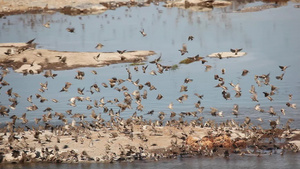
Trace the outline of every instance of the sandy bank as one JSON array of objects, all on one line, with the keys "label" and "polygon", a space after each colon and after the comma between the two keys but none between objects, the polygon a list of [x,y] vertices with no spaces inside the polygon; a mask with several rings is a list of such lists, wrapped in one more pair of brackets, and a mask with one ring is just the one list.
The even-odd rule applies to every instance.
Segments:
[{"label": "sandy bank", "polygon": [[[285,130],[279,129],[251,129],[247,127],[243,129],[237,126],[232,128],[226,127],[216,129],[208,123],[206,123],[207,127],[193,124],[181,123],[174,121],[168,126],[161,126],[140,121],[124,120],[116,118],[113,125],[108,122],[104,122],[99,119],[92,123],[84,121],[74,122],[61,126],[52,126],[48,124],[37,128],[31,128],[27,127],[28,132],[21,128],[16,128],[14,132],[9,132],[9,128],[1,129],[0,138],[0,149],[1,155],[0,162],[5,163],[41,162],[66,163],[89,162],[108,162],[123,161],[146,160],[158,160],[161,158],[175,158],[178,156],[191,156],[195,155],[212,156],[221,156],[226,157],[233,153],[243,155],[249,155],[258,156],[262,154],[272,154],[273,151],[279,151],[283,154],[288,151],[299,152],[299,131],[292,131],[288,134]],[[270,138],[276,139],[280,138],[281,141],[270,141]],[[236,124],[233,121],[229,125]],[[291,142],[282,140],[292,140]]]},{"label": "sandy bank", "polygon": [[116,63],[135,62],[141,62],[145,60],[147,56],[155,54],[153,51],[126,51],[121,54],[117,52],[102,53],[104,52],[72,52],[56,51],[44,49],[36,49],[34,44],[18,43],[4,43],[0,45],[0,65],[4,67],[12,67],[15,71],[20,72],[28,71],[30,73],[40,73],[43,69],[62,70],[71,69],[81,67],[98,67],[102,66]]}]

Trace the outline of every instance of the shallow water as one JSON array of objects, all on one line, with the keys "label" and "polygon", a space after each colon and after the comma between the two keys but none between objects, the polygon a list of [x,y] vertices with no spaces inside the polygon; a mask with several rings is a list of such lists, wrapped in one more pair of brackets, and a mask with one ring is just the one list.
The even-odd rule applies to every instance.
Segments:
[{"label": "shallow water", "polygon": [[[188,65],[181,65],[175,70],[170,70],[156,76],[150,75],[149,72],[156,69],[155,65],[149,64],[146,74],[143,74],[139,65],[139,72],[135,72],[130,64],[119,64],[98,68],[84,68],[62,71],[53,71],[59,75],[55,79],[45,78],[42,74],[25,76],[12,71],[4,78],[11,86],[2,86],[0,104],[6,106],[10,104],[5,93],[9,88],[13,88],[13,92],[20,94],[19,103],[15,110],[11,110],[10,115],[21,116],[31,104],[25,100],[28,96],[39,93],[50,101],[41,104],[34,96],[33,102],[40,108],[36,111],[27,113],[27,117],[32,125],[34,118],[38,118],[45,114],[44,109],[50,107],[56,112],[61,112],[65,114],[65,110],[72,109],[74,113],[83,113],[87,115],[87,120],[91,120],[89,116],[91,110],[86,110],[87,103],[93,105],[93,102],[78,102],[76,107],[68,106],[68,101],[71,97],[78,96],[76,89],[85,87],[85,96],[89,96],[93,101],[105,97],[105,101],[117,98],[122,102],[124,94],[112,88],[105,88],[100,85],[104,82],[108,84],[108,79],[114,77],[127,79],[126,67],[131,70],[134,81],[139,79],[142,84],[149,81],[158,89],[150,92],[146,86],[144,88],[148,90],[148,100],[142,100],[144,111],[136,111],[146,119],[158,120],[158,111],[164,111],[167,115],[164,121],[169,120],[169,115],[171,111],[168,107],[169,103],[174,102],[173,111],[177,113],[197,110],[194,105],[199,99],[193,93],[203,94],[204,98],[200,105],[205,107],[203,114],[198,113],[198,117],[203,116],[205,120],[212,119],[220,122],[230,118],[242,122],[246,116],[250,117],[253,123],[269,128],[268,120],[275,120],[280,116],[282,126],[292,117],[296,121],[291,124],[292,128],[300,129],[299,119],[299,109],[291,109],[285,105],[288,101],[288,94],[293,94],[293,98],[290,102],[300,105],[300,69],[299,65],[300,61],[299,35],[300,25],[298,19],[300,15],[300,10],[293,7],[294,3],[290,2],[286,6],[250,13],[242,13],[230,12],[243,6],[239,6],[224,8],[216,8],[208,12],[200,12],[175,8],[165,8],[161,4],[157,6],[152,4],[148,7],[122,7],[98,15],[80,16],[69,16],[57,13],[52,15],[33,14],[15,15],[0,19],[0,43],[25,42],[35,37],[39,48],[67,51],[98,51],[95,47],[97,43],[105,44],[100,52],[114,52],[118,50],[153,50],[158,54],[148,57],[150,61],[162,55],[161,65],[176,65],[184,58],[197,55],[204,56],[216,52],[229,51],[230,48],[242,48],[248,54],[240,58],[222,59],[206,58],[212,67],[211,71],[205,72],[205,67],[199,62],[195,62]],[[169,162],[147,163],[113,164],[115,168],[150,167],[181,167],[189,164],[193,167],[202,166],[207,167],[210,163],[206,158],[202,160],[192,159],[176,160],[174,164]],[[225,164],[232,168],[238,166],[255,165],[254,168],[268,168],[269,160],[274,161],[278,158],[271,158],[267,161],[254,158],[244,160],[248,156],[234,162],[221,159],[222,163],[215,163],[216,167]],[[254,75],[261,75],[270,73],[271,79],[270,83],[279,88],[271,102],[263,96],[263,91],[270,92],[270,86],[259,87],[255,84]],[[215,73],[223,77],[231,95],[232,100],[226,100],[221,96],[222,89],[213,87],[219,83],[214,78]],[[251,101],[250,85],[255,85],[259,102],[266,113],[260,113],[254,110],[254,106],[259,103]],[[242,96],[236,99],[230,82],[239,83],[242,91]],[[212,117],[209,113],[211,106],[223,111],[224,117]],[[101,92],[92,95],[87,91],[94,82],[100,86]],[[136,105],[133,101],[132,109],[122,112],[120,117],[129,118],[135,111]],[[278,65],[289,65],[282,81],[274,78],[282,73]],[[130,94],[138,88],[129,82],[125,82],[118,87],[127,86]],[[238,104],[241,109],[237,118],[230,112],[234,104]],[[80,70],[86,73],[84,80],[75,80],[76,70]],[[49,82],[47,91],[43,93],[38,92],[40,87],[39,83]],[[179,50],[184,42],[187,46],[188,53],[181,57]],[[73,83],[68,92],[59,92],[66,82]],[[183,94],[189,94],[189,99],[181,103],[175,100]],[[289,168],[296,164],[282,159],[284,168]],[[9,117],[0,117],[0,126],[4,126],[6,121],[10,121]],[[277,116],[270,116],[268,112],[270,106],[274,107]],[[98,168],[98,164],[75,164],[76,167],[81,168],[87,165]],[[179,92],[181,84],[188,86],[188,92]],[[98,113],[102,113],[103,118],[110,118],[99,108],[94,110]],[[118,108],[114,105],[107,103],[106,106],[117,112]],[[191,78],[194,82],[187,84],[183,84],[184,78]],[[66,27],[75,27],[75,33],[66,32]],[[250,70],[249,74],[241,77],[242,69]],[[145,29],[147,36],[143,37],[140,33],[140,29]],[[164,96],[159,102],[155,97],[160,93]],[[42,26],[49,20],[51,29]],[[74,165],[57,165],[56,168],[70,167]],[[154,115],[146,115],[149,110],[155,110]],[[264,123],[254,120],[259,117],[263,117]],[[188,41],[189,34],[194,36],[194,41]],[[280,108],[286,109],[286,115],[281,114]],[[263,3],[259,2],[246,5],[245,6],[259,5]],[[226,69],[225,75],[220,74],[222,67]],[[53,98],[59,99],[59,103],[52,103]],[[96,70],[99,74],[93,75],[90,70]],[[58,122],[57,118],[53,118],[52,123]],[[187,121],[197,117],[186,117]],[[292,155],[288,159],[298,159]],[[37,168],[44,164],[36,164]]]},{"label": "shallow water", "polygon": [[251,156],[245,156],[233,155],[229,158],[217,157],[213,158],[205,157],[196,157],[186,158],[168,159],[157,161],[138,161],[131,163],[127,163],[123,162],[119,163],[105,164],[87,163],[81,164],[51,164],[51,165],[43,163],[29,164],[11,164],[6,166],[13,169],[26,168],[36,169],[40,168],[63,169],[71,169],[75,167],[79,169],[84,168],[88,168],[92,169],[101,168],[126,169],[135,168],[140,169],[145,168],[149,169],[162,168],[183,169],[181,168],[204,168],[208,169],[221,168],[227,169],[234,168],[269,168],[271,167],[275,169],[290,168],[297,168],[300,164],[299,157],[299,153],[295,154],[286,154],[282,156],[278,154],[270,155],[262,155],[261,157]]}]

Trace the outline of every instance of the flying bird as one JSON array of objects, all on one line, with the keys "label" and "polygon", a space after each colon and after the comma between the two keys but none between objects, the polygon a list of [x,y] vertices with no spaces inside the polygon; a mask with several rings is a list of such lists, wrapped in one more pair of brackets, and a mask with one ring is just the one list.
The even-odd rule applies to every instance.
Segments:
[{"label": "flying bird", "polygon": [[234,52],[236,56],[238,53],[239,52],[243,49],[241,48],[239,49],[230,49],[230,50],[233,54]]}]

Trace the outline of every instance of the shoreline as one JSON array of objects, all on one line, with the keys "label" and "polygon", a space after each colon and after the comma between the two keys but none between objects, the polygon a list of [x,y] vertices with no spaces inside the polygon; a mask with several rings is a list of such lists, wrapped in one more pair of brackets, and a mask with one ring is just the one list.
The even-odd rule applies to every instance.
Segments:
[{"label": "shoreline", "polygon": [[8,122],[6,127],[1,129],[1,141],[0,148],[1,154],[0,163],[34,163],[38,162],[63,163],[84,163],[88,162],[97,163],[111,163],[119,161],[132,162],[136,160],[152,160],[156,161],[161,159],[174,158],[181,156],[194,156],[199,155],[205,157],[222,157],[229,158],[230,154],[246,155],[258,157],[262,155],[272,155],[273,151],[279,151],[281,155],[288,152],[298,153],[300,144],[300,130],[274,128],[268,129],[259,129],[249,124],[239,124],[233,120],[228,121],[217,127],[211,120],[204,123],[200,120],[190,122],[190,123],[173,120],[165,125],[160,125],[163,121],[150,122],[138,117],[134,116],[126,120],[115,116],[113,122],[109,121],[105,121],[99,117],[92,122],[88,122],[83,120],[77,121],[73,119],[72,123],[65,123],[65,125],[59,125],[53,126],[48,123],[40,123],[39,127],[33,127],[19,128],[12,129],[12,123]]}]

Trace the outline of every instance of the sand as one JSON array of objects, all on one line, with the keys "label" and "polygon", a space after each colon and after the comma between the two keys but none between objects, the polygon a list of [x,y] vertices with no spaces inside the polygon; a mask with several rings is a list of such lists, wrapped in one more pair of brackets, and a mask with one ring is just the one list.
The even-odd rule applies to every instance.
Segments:
[{"label": "sand", "polygon": [[[146,60],[147,56],[153,55],[156,53],[152,51],[127,51],[120,55],[117,51],[115,52],[72,52],[58,51],[43,49],[37,49],[25,43],[2,43],[0,46],[0,65],[4,67],[11,67],[17,72],[30,71],[34,73],[40,73],[45,69],[60,70],[64,70],[77,68],[82,67],[99,67],[116,63],[123,63],[127,62],[132,63],[140,63]],[[14,51],[10,54],[4,54],[8,50]],[[27,49],[24,52],[19,50],[23,48]]]},{"label": "sand", "polygon": [[236,58],[244,56],[248,53],[244,52],[238,52],[237,54],[230,52],[218,52],[210,54],[206,57],[217,58],[221,58],[219,59],[226,58]]},{"label": "sand", "polygon": [[[270,133],[273,133],[274,138],[286,139],[286,131],[279,129],[254,130],[248,129],[241,130],[239,127],[214,129],[211,127],[200,126],[184,123],[172,122],[171,125],[165,126],[156,125],[152,122],[141,124],[145,122],[130,119],[132,120],[116,120],[115,125],[110,125],[108,121],[103,123],[99,120],[95,123],[91,123],[84,121],[77,121],[77,124],[73,122],[62,126],[54,126],[48,125],[48,129],[43,127],[27,128],[27,132],[18,127],[13,133],[7,132],[3,128],[0,137],[0,149],[1,155],[0,162],[7,163],[41,162],[64,163],[93,162],[100,162],[105,163],[109,162],[124,161],[130,162],[136,160],[158,160],[161,158],[175,158],[180,155],[181,156],[201,155],[206,156],[226,156],[226,152],[258,156],[268,147],[270,153],[275,149],[298,152],[300,131],[292,131],[288,137],[292,141],[272,143],[268,142]],[[37,137],[36,133],[40,133]],[[253,143],[254,139],[257,142]]]}]

